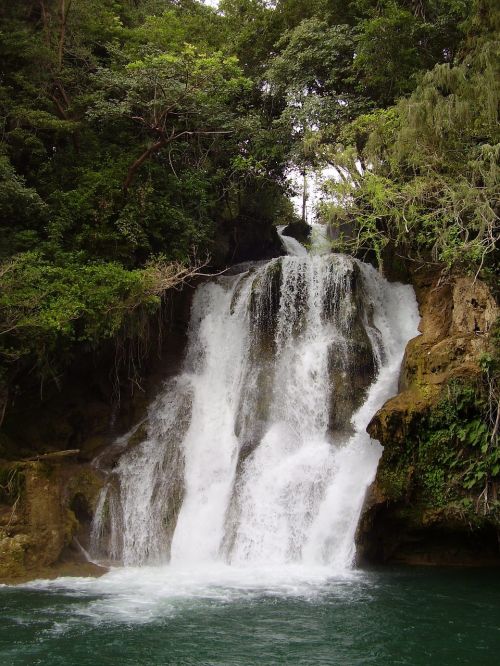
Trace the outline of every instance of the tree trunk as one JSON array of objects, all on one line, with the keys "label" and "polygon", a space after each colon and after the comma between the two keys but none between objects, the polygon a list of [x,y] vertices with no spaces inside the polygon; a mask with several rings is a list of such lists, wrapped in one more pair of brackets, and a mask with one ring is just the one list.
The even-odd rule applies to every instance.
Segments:
[{"label": "tree trunk", "polygon": [[63,59],[64,55],[64,49],[66,34],[66,28],[67,20],[71,5],[72,0],[60,0],[59,12],[60,18],[60,24],[58,46],[58,70],[60,71],[62,68]]},{"label": "tree trunk", "polygon": [[131,165],[128,170],[127,175],[123,184],[123,189],[126,194],[137,171],[143,163],[149,159],[152,155],[166,145],[169,141],[165,138],[161,138],[142,153]]},{"label": "tree trunk", "polygon": [[202,130],[194,131],[184,130],[176,134],[175,127],[168,136],[163,136],[140,155],[132,164],[129,168],[123,185],[123,189],[125,193],[127,192],[137,171],[143,163],[149,159],[153,154],[162,148],[183,136],[204,135],[211,135],[228,134],[232,132],[228,131],[218,131]]},{"label": "tree trunk", "polygon": [[307,176],[306,169],[304,169],[302,173],[303,179],[303,185],[302,208],[302,222],[306,223],[306,213],[307,191]]}]

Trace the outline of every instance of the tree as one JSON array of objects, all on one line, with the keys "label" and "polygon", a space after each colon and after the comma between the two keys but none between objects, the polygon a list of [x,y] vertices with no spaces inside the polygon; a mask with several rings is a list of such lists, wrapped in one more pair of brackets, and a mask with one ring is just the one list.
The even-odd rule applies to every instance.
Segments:
[{"label": "tree", "polygon": [[[350,156],[351,187],[344,199],[347,213],[357,228],[356,244],[364,249],[376,249],[378,256],[384,245],[399,246],[405,254],[415,259],[432,261],[448,270],[473,271],[493,280],[497,264],[499,219],[500,137],[498,118],[498,100],[500,96],[499,43],[495,36],[484,34],[456,65],[440,64],[425,74],[412,95],[399,101],[394,107],[362,116],[343,130],[344,145],[354,142],[358,149],[349,148],[343,153]],[[363,176],[355,175],[355,160],[361,156],[368,167]],[[331,186],[337,200],[340,194],[337,187]]]},{"label": "tree", "polygon": [[461,26],[471,8],[467,0],[448,0],[437,2],[433,0],[385,0],[381,2],[370,0],[359,0],[358,6],[362,13],[356,27],[356,59],[354,65],[354,73],[359,82],[359,91],[375,100],[378,106],[386,106],[392,103],[399,97],[412,91],[418,82],[418,74],[441,62],[453,62],[462,35]]},{"label": "tree", "polygon": [[251,82],[243,77],[234,57],[226,58],[220,52],[208,56],[187,45],[179,55],[165,54],[146,55],[143,59],[129,63],[117,71],[101,70],[99,77],[99,99],[89,113],[91,117],[108,122],[124,118],[134,123],[140,128],[141,136],[150,139],[149,143],[129,166],[123,184],[124,191],[128,190],[138,169],[155,154],[176,141],[202,136],[215,136],[231,132],[233,116],[231,104]]}]

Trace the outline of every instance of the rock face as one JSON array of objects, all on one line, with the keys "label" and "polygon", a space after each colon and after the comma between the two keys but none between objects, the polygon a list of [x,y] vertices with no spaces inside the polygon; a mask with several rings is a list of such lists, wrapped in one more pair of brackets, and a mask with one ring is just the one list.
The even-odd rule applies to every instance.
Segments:
[{"label": "rock face", "polygon": [[[329,366],[331,381],[334,388],[331,395],[329,430],[334,435],[339,432],[348,432],[351,428],[351,418],[355,411],[361,406],[365,399],[367,390],[375,377],[376,369],[372,346],[368,337],[362,318],[369,308],[369,304],[363,293],[359,267],[354,263],[349,278],[349,291],[353,297],[351,305],[351,319],[349,329],[349,353],[343,361],[333,349],[329,361]],[[368,318],[372,317],[369,311]],[[333,302],[333,294],[330,301]]]},{"label": "rock face", "polygon": [[[102,482],[100,478],[89,466],[65,461],[64,456],[38,461],[3,463],[0,467],[2,482],[0,497],[0,581],[13,582],[41,575],[49,576],[58,574],[60,570],[70,571],[81,559],[75,538],[82,537],[94,509]],[[77,568],[79,573],[99,573],[99,567],[86,566]]]},{"label": "rock face", "polygon": [[306,244],[309,240],[311,233],[311,227],[306,223],[301,221],[289,223],[283,230],[283,235],[293,237],[302,244]]},{"label": "rock face", "polygon": [[384,450],[375,481],[368,494],[357,535],[359,561],[434,564],[500,564],[498,541],[500,519],[497,498],[498,473],[496,444],[488,439],[484,413],[485,376],[480,361],[483,355],[494,354],[494,339],[499,310],[487,284],[470,277],[460,277],[440,284],[437,274],[416,272],[413,277],[421,314],[420,335],[408,343],[400,377],[400,393],[388,402],[376,413],[368,427],[369,434],[383,444]]}]

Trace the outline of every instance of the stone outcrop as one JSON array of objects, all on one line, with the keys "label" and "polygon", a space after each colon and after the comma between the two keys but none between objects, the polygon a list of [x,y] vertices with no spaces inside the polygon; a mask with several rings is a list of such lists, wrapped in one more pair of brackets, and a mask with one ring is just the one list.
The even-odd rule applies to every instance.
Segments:
[{"label": "stone outcrop", "polygon": [[290,222],[283,230],[283,235],[292,237],[301,243],[305,244],[309,242],[312,229],[310,225],[305,222],[301,221]]},{"label": "stone outcrop", "polygon": [[83,564],[79,546],[79,537],[84,540],[102,483],[98,474],[87,465],[68,460],[63,456],[31,461],[10,463],[4,462],[0,464],[1,487],[0,492],[0,581],[14,582],[39,576],[57,576],[61,571],[97,574],[103,572],[89,563]]},{"label": "stone outcrop", "polygon": [[451,386],[464,386],[473,392],[481,380],[480,357],[492,350],[492,335],[500,312],[491,291],[485,283],[472,277],[460,277],[441,282],[438,275],[428,271],[415,271],[413,279],[421,314],[420,335],[409,342],[402,365],[398,395],[391,399],[376,413],[368,427],[369,434],[383,444],[384,450],[375,481],[368,493],[357,534],[359,561],[437,564],[463,564],[500,563],[497,533],[500,523],[496,507],[497,479],[487,480],[487,491],[494,501],[484,504],[478,488],[464,489],[456,479],[449,481],[446,470],[456,464],[458,470],[467,454],[466,445],[461,445],[450,435],[448,440],[440,430],[439,415],[446,405]]}]

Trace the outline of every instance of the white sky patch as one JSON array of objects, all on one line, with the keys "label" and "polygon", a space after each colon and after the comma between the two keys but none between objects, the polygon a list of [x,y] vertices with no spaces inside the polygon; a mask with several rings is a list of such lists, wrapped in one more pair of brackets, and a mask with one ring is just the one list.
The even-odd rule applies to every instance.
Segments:
[{"label": "white sky patch", "polygon": [[[312,171],[307,174],[307,192],[306,215],[306,220],[309,224],[315,221],[316,213],[316,208],[322,197],[322,185],[325,180],[333,179],[338,183],[341,179],[335,167],[327,167],[316,173]],[[288,172],[287,178],[293,186],[296,193],[292,198],[295,210],[299,216],[302,214],[303,178],[299,170],[293,169]]]},{"label": "white sky patch", "polygon": [[[329,166],[316,171],[311,170],[307,175],[307,188],[306,221],[313,224],[316,220],[317,207],[323,197],[333,202],[340,203],[337,199],[331,195],[325,195],[322,188],[326,181],[331,180],[338,183],[346,179],[355,185],[348,171],[341,167]],[[303,190],[303,177],[298,169],[290,169],[287,174],[287,179],[292,185],[296,193],[291,199],[298,215],[302,216]],[[356,161],[355,166],[360,176],[365,175],[360,161]]]}]

